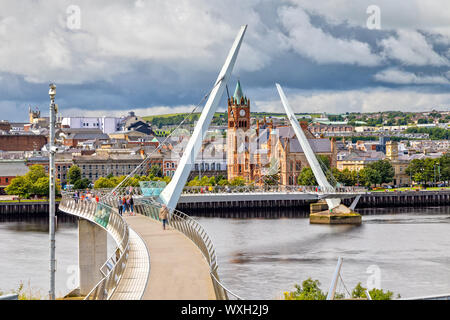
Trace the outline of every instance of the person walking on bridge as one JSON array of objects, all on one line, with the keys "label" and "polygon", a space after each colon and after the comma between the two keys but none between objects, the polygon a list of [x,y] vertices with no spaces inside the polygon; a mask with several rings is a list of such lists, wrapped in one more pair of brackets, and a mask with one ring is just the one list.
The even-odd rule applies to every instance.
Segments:
[{"label": "person walking on bridge", "polygon": [[122,216],[123,208],[122,200],[120,196],[118,199],[118,211],[121,216]]},{"label": "person walking on bridge", "polygon": [[134,210],[134,202],[133,197],[131,194],[129,197],[129,203],[131,215],[135,215]]},{"label": "person walking on bridge", "polygon": [[159,213],[159,218],[162,220],[163,224],[163,230],[165,230],[165,227],[167,223],[168,219],[169,211],[166,205],[167,204],[162,204],[162,206]]}]

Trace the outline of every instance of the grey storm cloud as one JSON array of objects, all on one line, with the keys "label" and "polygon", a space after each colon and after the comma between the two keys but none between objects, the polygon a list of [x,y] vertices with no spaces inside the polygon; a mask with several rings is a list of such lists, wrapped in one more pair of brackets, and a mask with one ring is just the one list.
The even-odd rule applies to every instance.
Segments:
[{"label": "grey storm cloud", "polygon": [[[62,114],[122,114],[132,109],[143,115],[189,111],[211,87],[241,24],[249,25],[230,86],[234,87],[235,80],[239,77],[248,96],[254,101],[253,110],[275,110],[278,106],[274,83],[279,82],[288,89],[294,109],[299,112],[325,111],[332,107],[335,112],[360,111],[375,111],[386,108],[412,110],[449,107],[450,4],[445,0],[378,1],[381,13],[381,30],[369,30],[366,25],[368,1],[339,1],[263,0],[231,1],[205,0],[72,1],[31,1],[27,2],[0,0],[0,110],[4,119],[24,120],[29,104],[46,110],[48,105],[47,86],[49,82],[57,83],[57,98]],[[414,103],[404,97],[414,97]]]}]

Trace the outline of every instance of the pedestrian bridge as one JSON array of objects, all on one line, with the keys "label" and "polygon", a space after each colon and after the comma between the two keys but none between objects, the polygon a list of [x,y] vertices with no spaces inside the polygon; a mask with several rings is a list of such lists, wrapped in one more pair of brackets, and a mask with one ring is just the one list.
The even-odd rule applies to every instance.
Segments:
[{"label": "pedestrian bridge", "polygon": [[[72,194],[64,193],[58,209],[81,218],[79,224],[79,236],[80,294],[87,300],[94,300],[187,299],[197,300],[214,299],[240,299],[237,295],[225,288],[219,279],[215,248],[206,231],[193,219],[178,211],[172,213],[168,222],[169,230],[163,231],[159,216],[159,205],[152,200],[136,198],[135,216],[120,216],[115,206],[116,200],[112,197],[103,198],[101,203],[90,200],[81,201],[73,198]],[[114,239],[116,246],[113,254],[106,258],[106,232]]]},{"label": "pedestrian bridge", "polygon": [[[366,194],[367,190],[361,187],[348,187],[334,188],[330,190],[316,186],[283,186],[247,186],[225,187],[220,186],[198,187],[185,187],[178,203],[218,202],[241,201],[287,200],[319,200],[332,198],[337,199],[354,198],[359,195]],[[138,189],[136,194],[141,194]]]}]

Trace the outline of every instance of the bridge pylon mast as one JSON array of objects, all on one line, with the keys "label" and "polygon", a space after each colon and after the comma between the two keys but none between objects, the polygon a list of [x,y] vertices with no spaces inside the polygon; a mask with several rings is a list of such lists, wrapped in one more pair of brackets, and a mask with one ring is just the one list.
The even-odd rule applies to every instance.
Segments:
[{"label": "bridge pylon mast", "polygon": [[190,172],[195,162],[196,157],[202,145],[202,142],[205,136],[214,114],[219,104],[228,81],[230,77],[236,61],[243,38],[247,28],[247,24],[241,27],[237,36],[215,83],[192,135],[188,142],[185,150],[171,181],[160,195],[161,202],[165,203],[171,211],[175,209],[183,189],[187,181]]},{"label": "bridge pylon mast", "polygon": [[[335,191],[334,187],[330,184],[321,168],[319,163],[298,121],[296,118],[294,113],[290,106],[282,88],[277,82],[276,86],[282,102],[284,109],[298,139],[309,164],[320,187],[326,191],[331,193]],[[326,199],[329,209],[332,209],[340,205],[341,201],[340,199]]]}]

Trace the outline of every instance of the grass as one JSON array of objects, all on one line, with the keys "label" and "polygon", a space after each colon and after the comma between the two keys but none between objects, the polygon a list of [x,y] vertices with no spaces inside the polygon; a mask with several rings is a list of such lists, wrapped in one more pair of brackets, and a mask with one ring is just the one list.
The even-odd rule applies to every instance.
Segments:
[{"label": "grass", "polygon": [[29,280],[28,285],[26,289],[21,281],[17,289],[10,292],[2,292],[0,289],[0,295],[15,294],[19,295],[18,296],[18,300],[42,300],[44,296],[41,292],[42,291],[32,288]]},{"label": "grass", "polygon": [[450,187],[430,187],[426,188],[418,187],[405,187],[403,188],[394,188],[390,189],[386,188],[382,188],[375,190],[371,190],[371,192],[393,192],[410,191],[414,191],[418,190],[423,191],[433,191],[450,190]]},{"label": "grass", "polygon": [[[44,202],[48,202],[48,199],[21,199],[20,201],[18,200],[0,200],[0,203],[35,203]],[[61,201],[61,198],[56,198],[55,201]]]}]

